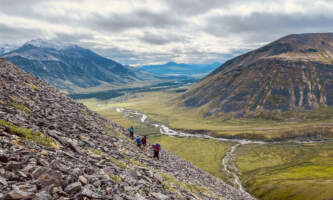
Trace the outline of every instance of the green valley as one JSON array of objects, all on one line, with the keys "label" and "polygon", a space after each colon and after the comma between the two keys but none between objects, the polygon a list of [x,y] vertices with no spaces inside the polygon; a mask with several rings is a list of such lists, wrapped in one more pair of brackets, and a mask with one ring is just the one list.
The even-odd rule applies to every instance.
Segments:
[{"label": "green valley", "polygon": [[[235,136],[250,139],[262,139],[269,142],[265,144],[243,144],[236,149],[233,162],[237,168],[232,171],[239,176],[245,190],[260,199],[270,200],[287,199],[295,200],[302,199],[306,200],[315,199],[324,200],[333,195],[329,190],[333,185],[333,152],[332,141],[308,143],[286,142],[289,132],[298,133],[301,139],[312,139],[301,133],[305,130],[321,130],[325,133],[326,127],[330,127],[331,120],[323,120],[319,118],[315,120],[304,119],[300,122],[293,122],[262,119],[224,119],[204,118],[199,111],[181,108],[173,101],[180,93],[169,91],[159,92],[135,93],[133,97],[125,100],[118,98],[106,101],[94,99],[81,100],[85,105],[106,117],[125,127],[133,125],[139,135],[148,135],[150,142],[161,144],[163,148],[180,156],[202,169],[236,187],[233,177],[224,170],[221,161],[222,159],[235,143],[231,141],[219,141],[211,139],[179,137],[161,135],[159,128],[150,125],[156,123],[162,123],[175,130],[194,133],[207,133],[213,136],[222,137],[230,137]],[[145,123],[141,122],[139,116],[126,115],[115,110],[120,107],[141,112],[148,116]],[[332,111],[326,109],[313,114],[319,116]],[[330,138],[332,134],[326,133],[321,135]],[[283,141],[270,143],[270,140]]]}]

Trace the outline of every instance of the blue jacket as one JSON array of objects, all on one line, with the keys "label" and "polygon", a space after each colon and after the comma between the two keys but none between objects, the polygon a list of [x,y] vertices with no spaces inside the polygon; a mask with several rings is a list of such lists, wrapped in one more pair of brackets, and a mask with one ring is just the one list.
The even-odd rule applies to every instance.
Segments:
[{"label": "blue jacket", "polygon": [[139,137],[137,137],[135,141],[138,142],[136,143],[140,145],[141,143],[141,138]]}]

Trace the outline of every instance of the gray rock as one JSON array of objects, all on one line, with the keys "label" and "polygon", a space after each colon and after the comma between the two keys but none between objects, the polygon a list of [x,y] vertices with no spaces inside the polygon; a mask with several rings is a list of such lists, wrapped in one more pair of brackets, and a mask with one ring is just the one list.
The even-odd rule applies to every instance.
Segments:
[{"label": "gray rock", "polygon": [[0,194],[0,200],[4,200],[5,199],[5,195],[1,193]]},{"label": "gray rock", "polygon": [[88,179],[87,178],[83,176],[79,176],[79,181],[84,185],[88,184]]},{"label": "gray rock", "polygon": [[55,186],[60,186],[62,180],[61,173],[55,170],[54,170],[47,168],[42,167],[35,169],[32,174],[32,177],[37,180],[39,184],[47,186],[48,185],[52,184]]},{"label": "gray rock", "polygon": [[34,198],[35,194],[30,192],[26,192],[18,190],[13,190],[8,193],[6,198],[8,199],[19,200],[31,199]]},{"label": "gray rock", "polygon": [[72,175],[79,176],[81,174],[81,170],[79,168],[75,168],[76,169],[73,169],[72,173],[74,174]]},{"label": "gray rock", "polygon": [[167,200],[168,198],[169,197],[165,195],[160,193],[151,193],[153,197],[154,196],[156,198],[160,200]]},{"label": "gray rock", "polygon": [[48,200],[52,199],[52,197],[49,193],[45,191],[42,191],[38,193],[35,195],[35,200]]},{"label": "gray rock", "polygon": [[7,164],[5,168],[8,170],[14,170],[12,169],[18,170],[16,169],[21,169],[25,166],[28,161],[28,160],[20,162],[11,161]]},{"label": "gray rock", "polygon": [[138,193],[136,193],[135,198],[137,200],[146,200],[146,198],[145,198]]},{"label": "gray rock", "polygon": [[0,176],[0,184],[2,184],[4,186],[8,186],[8,184],[5,178],[4,178]]},{"label": "gray rock", "polygon": [[71,184],[67,186],[66,185],[65,191],[66,193],[71,194],[71,195],[76,193],[82,190],[81,189],[82,184],[80,182],[76,182]]},{"label": "gray rock", "polygon": [[83,188],[81,192],[82,195],[85,196],[92,198],[102,198],[102,196],[94,192],[87,188]]},{"label": "gray rock", "polygon": [[158,173],[154,173],[154,178],[160,182],[160,183],[164,182],[164,180],[162,176]]},{"label": "gray rock", "polygon": [[38,190],[37,189],[36,185],[27,183],[24,185],[20,185],[14,188],[21,191],[22,191],[34,193]]}]

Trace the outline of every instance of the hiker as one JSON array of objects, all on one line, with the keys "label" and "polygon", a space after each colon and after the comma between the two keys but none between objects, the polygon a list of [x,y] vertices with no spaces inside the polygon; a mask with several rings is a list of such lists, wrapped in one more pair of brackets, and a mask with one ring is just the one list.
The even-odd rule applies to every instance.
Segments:
[{"label": "hiker", "polygon": [[140,149],[142,144],[140,136],[138,136],[135,141],[137,144]]},{"label": "hiker", "polygon": [[141,139],[141,142],[144,148],[146,147],[147,141],[146,136],[142,136],[144,137]]},{"label": "hiker", "polygon": [[130,134],[130,138],[133,139],[134,139],[134,128],[132,125],[128,130]]},{"label": "hiker", "polygon": [[155,144],[151,147],[153,147],[154,155],[153,159],[154,158],[157,158],[159,161],[159,153],[161,148],[160,144]]}]

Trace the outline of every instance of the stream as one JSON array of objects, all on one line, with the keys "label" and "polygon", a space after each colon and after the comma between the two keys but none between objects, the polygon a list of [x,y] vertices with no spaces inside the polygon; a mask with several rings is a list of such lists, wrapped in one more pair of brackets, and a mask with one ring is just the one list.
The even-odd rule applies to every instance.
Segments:
[{"label": "stream", "polygon": [[127,117],[139,117],[141,123],[150,123],[154,127],[159,128],[160,134],[169,136],[188,137],[200,138],[216,140],[223,141],[227,141],[235,143],[222,159],[221,164],[226,173],[232,176],[236,185],[239,190],[244,191],[244,189],[237,173],[238,170],[234,163],[234,153],[239,145],[254,144],[263,144],[286,143],[300,143],[298,144],[318,142],[319,141],[301,141],[297,140],[275,141],[263,141],[255,140],[241,139],[219,138],[213,137],[208,135],[200,134],[192,134],[174,130],[170,128],[163,124],[149,121],[147,121],[148,117],[144,114],[136,111],[122,108],[116,108],[115,111],[123,113]]}]

